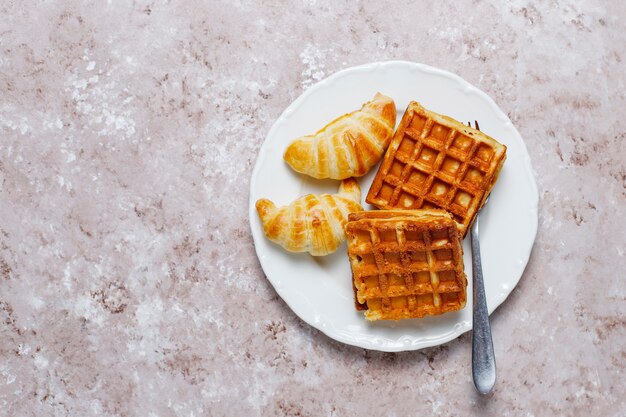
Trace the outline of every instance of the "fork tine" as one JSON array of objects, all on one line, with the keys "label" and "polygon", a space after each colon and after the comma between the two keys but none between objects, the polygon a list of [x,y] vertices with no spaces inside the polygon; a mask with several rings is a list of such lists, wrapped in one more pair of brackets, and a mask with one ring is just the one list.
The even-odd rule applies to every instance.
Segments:
[{"label": "fork tine", "polygon": [[[475,129],[480,131],[480,128],[477,121],[476,120],[474,121]],[[468,127],[472,128],[471,127],[471,122],[468,121],[467,123]]]}]

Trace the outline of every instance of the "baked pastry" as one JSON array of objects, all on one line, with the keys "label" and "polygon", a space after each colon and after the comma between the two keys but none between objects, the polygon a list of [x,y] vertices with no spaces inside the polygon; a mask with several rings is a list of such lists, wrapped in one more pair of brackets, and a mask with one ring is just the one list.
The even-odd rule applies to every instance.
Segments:
[{"label": "baked pastry", "polygon": [[346,228],[348,245],[348,251],[352,272],[357,310],[365,310],[365,319],[370,320],[394,320],[440,314],[465,307],[467,280],[464,270],[460,234],[451,215],[443,210],[378,210],[351,214]]},{"label": "baked pastry", "polygon": [[361,109],[337,118],[313,135],[304,136],[293,141],[286,150],[284,156],[285,161],[296,171],[320,179],[328,178],[339,179],[362,176],[381,159],[393,135],[396,118],[396,112],[394,100],[377,92],[373,100],[363,105]]},{"label": "baked pastry", "polygon": [[277,207],[270,200],[262,199],[257,201],[256,206],[266,237],[291,252],[307,252],[315,256],[322,256],[334,252],[345,239],[345,225],[349,214],[363,210],[360,204],[361,196],[360,187],[355,179],[351,178],[341,182],[338,194],[331,195],[327,194],[318,195],[312,194],[301,197],[287,206]]},{"label": "baked pastry", "polygon": [[506,158],[506,147],[480,131],[467,126],[451,118],[429,111],[416,102],[411,101],[391,142],[366,198],[367,202],[381,209],[403,208],[401,209],[440,208],[449,211],[458,225],[462,235],[466,234],[479,210],[486,200],[497,179]]}]

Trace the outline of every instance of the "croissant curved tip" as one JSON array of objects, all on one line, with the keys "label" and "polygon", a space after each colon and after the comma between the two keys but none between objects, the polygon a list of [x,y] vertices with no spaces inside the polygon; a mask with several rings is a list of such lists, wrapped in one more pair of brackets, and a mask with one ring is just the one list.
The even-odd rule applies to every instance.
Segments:
[{"label": "croissant curved tip", "polygon": [[392,98],[378,92],[377,92],[373,99],[368,103],[370,110],[377,114],[389,123],[389,125],[392,129],[395,125],[396,117],[396,108],[394,100]]},{"label": "croissant curved tip", "polygon": [[378,91],[375,95],[373,100],[379,101],[383,101],[394,102],[394,100],[390,97],[383,94],[379,92]]},{"label": "croissant curved tip", "polygon": [[262,221],[271,211],[272,211],[276,209],[276,205],[271,201],[267,199],[258,199],[255,205],[258,213]]},{"label": "croissant curved tip", "polygon": [[288,145],[283,155],[283,158],[287,164],[291,166],[292,168],[297,170],[296,167],[300,162],[300,161],[297,156],[297,146],[295,146],[296,142],[297,141],[294,141]]},{"label": "croissant curved tip", "polygon": [[347,178],[349,179],[344,179],[341,183],[339,187],[339,194],[352,200],[360,204],[361,196],[361,192],[360,187],[358,183],[355,178]]},{"label": "croissant curved tip", "polygon": [[308,137],[303,137],[293,140],[287,147],[283,155],[284,160],[294,171],[313,176],[316,178],[321,178],[315,175],[315,172],[311,172],[311,168],[310,166],[311,160],[312,144]]}]

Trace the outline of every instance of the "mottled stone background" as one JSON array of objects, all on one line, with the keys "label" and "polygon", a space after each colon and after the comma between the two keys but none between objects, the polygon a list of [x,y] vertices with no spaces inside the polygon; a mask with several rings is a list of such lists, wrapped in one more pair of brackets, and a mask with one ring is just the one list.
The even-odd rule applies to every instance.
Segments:
[{"label": "mottled stone background", "polygon": [[[162,2],[108,0],[89,5],[76,1],[3,1],[0,5],[0,410],[1,416],[237,416],[242,415],[363,416],[626,416],[626,340],[625,235],[626,5],[618,0],[483,1],[214,2],[210,1]],[[491,95],[521,131],[531,155],[541,197],[538,235],[530,262],[518,287],[492,317],[499,375],[496,393],[484,399],[475,395],[470,376],[470,338],[468,334],[437,348],[391,355],[341,345],[301,322],[274,292],[256,260],[247,218],[249,178],[259,148],[273,121],[304,89],[333,72],[356,64],[400,58],[452,70]]]}]

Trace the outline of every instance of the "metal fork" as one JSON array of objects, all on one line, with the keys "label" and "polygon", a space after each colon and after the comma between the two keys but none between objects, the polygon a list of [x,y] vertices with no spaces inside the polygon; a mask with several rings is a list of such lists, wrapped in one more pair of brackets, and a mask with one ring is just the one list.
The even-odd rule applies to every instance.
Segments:
[{"label": "metal fork", "polygon": [[[485,292],[481,259],[479,237],[479,225],[480,213],[478,213],[474,222],[470,230],[472,259],[473,285],[473,319],[472,342],[472,373],[474,385],[477,390],[480,394],[486,394],[492,391],[494,387],[496,378],[496,368],[494,351]],[[480,130],[477,121],[474,121],[476,130]],[[489,196],[483,206],[487,204]],[[469,122],[467,126],[471,126]]]}]

